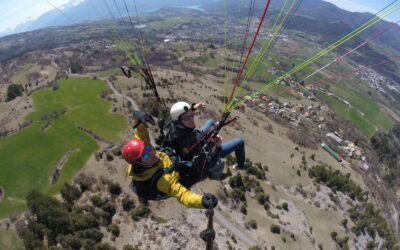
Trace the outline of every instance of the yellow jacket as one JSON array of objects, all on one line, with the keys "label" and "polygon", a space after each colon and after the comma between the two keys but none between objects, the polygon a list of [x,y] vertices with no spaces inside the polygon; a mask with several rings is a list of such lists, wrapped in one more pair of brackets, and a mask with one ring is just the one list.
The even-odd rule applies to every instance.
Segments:
[{"label": "yellow jacket", "polygon": [[[177,198],[180,203],[188,207],[193,208],[204,208],[202,204],[202,195],[195,194],[179,183],[180,175],[177,171],[172,171],[161,176],[157,183],[157,189],[162,192],[169,196]],[[137,181],[145,181],[151,178],[159,169],[171,167],[172,162],[168,155],[159,151],[155,151],[160,157],[160,161],[156,165],[151,168],[140,174],[135,174],[133,170],[134,166],[129,164],[128,171],[128,175],[132,180]],[[142,140],[145,144],[150,145],[150,140],[149,136],[148,131],[144,125],[140,124],[135,130],[134,134],[134,138]]]}]

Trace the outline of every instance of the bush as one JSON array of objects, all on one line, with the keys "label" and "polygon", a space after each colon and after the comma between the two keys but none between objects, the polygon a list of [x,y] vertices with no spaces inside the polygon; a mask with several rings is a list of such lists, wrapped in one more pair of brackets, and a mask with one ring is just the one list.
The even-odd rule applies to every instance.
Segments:
[{"label": "bush", "polygon": [[246,215],[247,215],[247,208],[245,204],[241,204],[240,207],[240,212]]},{"label": "bush", "polygon": [[257,229],[257,224],[256,220],[252,219],[253,220],[248,220],[250,221],[246,222],[246,227],[254,229]]},{"label": "bush", "polygon": [[229,184],[234,190],[234,188],[238,188],[243,187],[243,181],[242,177],[240,173],[237,174],[229,179]]},{"label": "bush", "polygon": [[337,232],[334,231],[330,233],[331,238],[335,241],[336,241],[337,237]]},{"label": "bush", "polygon": [[149,216],[151,212],[151,210],[146,206],[142,204],[141,205],[137,207],[132,209],[130,212],[130,214],[132,218],[134,221],[138,221],[142,218],[145,218]]},{"label": "bush", "polygon": [[96,207],[97,207],[101,208],[106,202],[102,200],[102,198],[98,195],[96,195],[92,197],[91,200],[92,204]]},{"label": "bush", "polygon": [[345,236],[347,237],[341,238],[337,238],[337,240],[336,241],[340,248],[340,249],[345,250],[349,250],[349,244],[348,246],[349,237]]},{"label": "bush", "polygon": [[263,171],[256,167],[252,166],[251,167],[247,169],[247,173],[250,175],[252,175],[256,176],[257,179],[264,180],[266,179],[265,174]]},{"label": "bush", "polygon": [[94,249],[97,250],[116,250],[116,248],[111,246],[110,244],[106,243],[99,243],[95,245]]},{"label": "bush", "polygon": [[241,201],[246,202],[245,191],[241,188],[234,188],[231,193],[231,195],[234,200],[238,202]]},{"label": "bush", "polygon": [[267,197],[266,195],[262,193],[258,193],[256,197],[257,200],[259,204],[264,205],[267,201]]},{"label": "bush", "polygon": [[109,192],[113,195],[116,195],[117,196],[121,194],[122,190],[120,184],[118,183],[112,182],[114,183],[110,183],[108,188]]},{"label": "bush", "polygon": [[102,210],[109,214],[110,219],[110,221],[112,217],[116,212],[116,207],[113,203],[109,202],[106,203],[100,208],[104,209]]},{"label": "bush", "polygon": [[91,187],[91,183],[89,181],[85,180],[80,180],[78,183],[78,184],[80,187],[82,193],[90,189]]},{"label": "bush", "polygon": [[375,249],[376,245],[375,241],[369,241],[366,246],[367,248],[368,249],[372,249],[370,250]]},{"label": "bush", "polygon": [[108,226],[107,230],[109,233],[110,231],[113,237],[113,239],[118,238],[120,234],[120,230],[118,226],[116,224],[112,224]]},{"label": "bush", "polygon": [[226,158],[226,165],[229,166],[234,165],[236,162],[236,158],[229,154]]},{"label": "bush", "polygon": [[279,234],[281,233],[281,229],[279,225],[273,224],[270,226],[270,231],[275,234]]},{"label": "bush", "polygon": [[9,84],[7,91],[7,95],[6,100],[7,102],[12,100],[19,96],[21,96],[23,94],[23,90],[24,90],[22,85],[16,84],[11,84],[10,86]]},{"label": "bush", "polygon": [[285,202],[281,205],[284,210],[288,211],[288,204]]},{"label": "bush", "polygon": [[122,249],[123,250],[138,250],[140,249],[136,247],[132,247],[134,246],[127,244],[129,245],[124,245]]},{"label": "bush", "polygon": [[122,206],[124,211],[130,211],[131,209],[135,207],[134,202],[130,197],[124,197],[122,200]]}]

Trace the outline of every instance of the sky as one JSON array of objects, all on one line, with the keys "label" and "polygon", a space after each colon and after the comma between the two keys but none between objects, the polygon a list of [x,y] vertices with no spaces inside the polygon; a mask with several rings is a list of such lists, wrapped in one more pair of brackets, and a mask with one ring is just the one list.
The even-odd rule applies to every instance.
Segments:
[{"label": "sky", "polygon": [[[46,12],[54,8],[45,0],[0,0],[0,11],[1,9],[0,18],[0,33],[12,29],[17,25],[35,19]],[[375,13],[394,1],[395,0],[323,0],[332,3],[343,9],[354,12],[366,12]],[[60,7],[66,4],[74,4],[85,0],[47,0],[58,7]],[[400,11],[388,17],[388,20],[396,22],[400,19]]]},{"label": "sky", "polygon": [[[388,5],[396,1],[394,0],[322,0],[328,2],[329,2],[336,5],[337,6],[348,11],[355,12],[367,12],[375,14],[376,13],[381,10]],[[396,12],[388,16],[386,19],[393,22],[396,22],[400,20],[400,10],[397,10]]]},{"label": "sky", "polygon": [[[12,29],[17,25],[37,18],[46,12],[55,9],[45,0],[0,0],[0,11],[1,9],[0,18],[0,32]],[[53,4],[58,7],[62,6],[69,3],[73,4],[78,0],[48,0]]]}]

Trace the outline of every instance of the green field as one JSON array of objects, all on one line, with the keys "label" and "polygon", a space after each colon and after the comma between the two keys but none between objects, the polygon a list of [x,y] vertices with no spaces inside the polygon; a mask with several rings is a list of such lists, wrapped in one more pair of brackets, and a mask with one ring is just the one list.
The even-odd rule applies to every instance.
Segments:
[{"label": "green field", "polygon": [[37,72],[41,69],[40,68],[37,64],[27,64],[23,66],[19,70],[12,75],[11,79],[13,83],[24,85],[24,84],[28,83],[28,78],[27,80],[26,76],[28,73]]},{"label": "green field", "polygon": [[[108,89],[101,80],[91,80],[87,78],[77,78],[59,81],[59,89],[55,91],[48,89],[41,90],[32,95],[36,111],[28,115],[27,119],[34,122],[31,126],[16,134],[0,139],[0,184],[5,190],[5,198],[0,204],[0,218],[5,217],[11,213],[25,210],[24,198],[31,189],[38,189],[50,194],[55,194],[65,182],[70,182],[75,173],[85,164],[88,159],[99,147],[95,140],[76,127],[80,126],[90,130],[104,139],[115,142],[121,141],[123,132],[127,129],[127,120],[123,115],[110,113],[111,103],[99,97],[99,93]],[[68,151],[75,151],[65,164],[58,180],[54,185],[51,184],[49,174]],[[44,114],[49,114],[53,111],[67,110],[63,115],[51,118],[51,125],[43,131],[42,127],[45,122],[42,118]]]},{"label": "green field", "polygon": [[336,84],[332,84],[330,87],[330,91],[339,96],[345,99],[355,107],[364,113],[366,119],[368,120],[380,129],[386,132],[390,130],[394,126],[394,121],[380,109],[379,105],[375,101],[355,92],[348,89],[340,85]]},{"label": "green field", "polygon": [[190,22],[190,19],[179,17],[174,17],[176,18],[171,18],[167,20],[152,22],[149,26],[157,30],[168,30],[178,26],[182,24]]},{"label": "green field", "polygon": [[376,127],[376,126],[369,121],[364,117],[363,117],[355,111],[349,108],[347,105],[331,96],[328,95],[322,92],[318,91],[317,93],[317,97],[323,101],[336,111],[337,114],[348,120],[358,127],[360,129],[363,131],[370,137],[375,133]]},{"label": "green field", "polygon": [[13,249],[25,249],[22,241],[18,236],[16,233],[16,231],[9,229],[11,230],[0,229],[0,249],[10,250]]}]

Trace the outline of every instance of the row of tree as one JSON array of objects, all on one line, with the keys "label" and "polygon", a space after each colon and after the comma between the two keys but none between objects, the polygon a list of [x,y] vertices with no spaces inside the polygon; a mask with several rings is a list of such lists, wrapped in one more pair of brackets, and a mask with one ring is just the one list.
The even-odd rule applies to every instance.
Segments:
[{"label": "row of tree", "polygon": [[[316,181],[324,183],[334,191],[340,191],[348,195],[353,199],[360,201],[356,206],[349,209],[350,218],[354,224],[354,225],[351,229],[356,235],[367,234],[375,239],[377,235],[385,240],[380,247],[380,249],[399,249],[396,244],[393,234],[383,217],[380,215],[379,211],[374,208],[373,204],[367,202],[368,198],[368,193],[363,191],[357,184],[350,179],[350,174],[344,174],[337,170],[333,170],[325,166],[320,165],[309,168],[309,175],[317,180]],[[342,250],[344,245],[347,245],[347,237],[340,240],[335,238],[337,234],[331,234],[331,236],[336,242],[339,245],[343,244]],[[347,219],[342,221],[342,225],[347,229]],[[370,246],[373,243],[369,243]]]},{"label": "row of tree", "polygon": [[[110,233],[112,241],[119,237],[120,233],[118,225],[112,223],[112,218],[116,214],[118,203],[118,198],[122,192],[120,185],[117,183],[109,182],[107,185],[109,196],[89,193],[90,199],[90,203],[80,203],[78,202],[83,193],[91,190],[91,185],[89,181],[81,180],[78,185],[74,185],[64,184],[61,190],[62,201],[34,190],[27,197],[27,205],[31,213],[28,223],[21,227],[17,230],[23,240],[26,249],[100,249],[104,250],[111,249],[116,249],[109,244],[103,242],[104,234],[101,228],[104,228]],[[136,207],[132,197],[126,196],[121,199],[120,204],[124,211],[130,214],[133,220],[137,221],[144,217],[150,216],[151,211],[147,206],[143,205]],[[134,249],[134,247],[128,246],[123,249]]]},{"label": "row of tree", "polygon": [[383,174],[383,178],[390,184],[392,184],[399,181],[398,177],[400,176],[400,123],[396,123],[392,129],[389,133],[385,133],[378,131],[371,139],[371,146],[375,151],[379,158],[379,162],[383,164],[387,167],[387,171],[381,171]]}]

